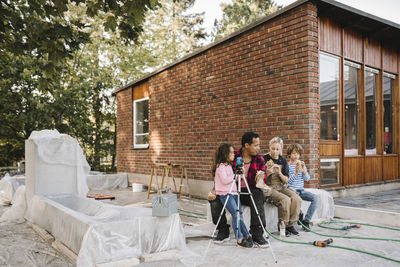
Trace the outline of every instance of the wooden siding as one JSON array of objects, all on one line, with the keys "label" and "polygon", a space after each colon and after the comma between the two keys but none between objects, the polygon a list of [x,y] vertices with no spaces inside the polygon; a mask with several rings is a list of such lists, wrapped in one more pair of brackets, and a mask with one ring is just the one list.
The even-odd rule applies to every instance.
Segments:
[{"label": "wooden siding", "polygon": [[343,180],[343,185],[347,185],[360,184],[364,183],[363,179],[364,175],[364,157],[344,157],[344,161]]},{"label": "wooden siding", "polygon": [[378,156],[369,156],[365,157],[365,179],[364,183],[369,183],[382,181],[382,157]]},{"label": "wooden siding", "polygon": [[320,155],[323,156],[340,156],[341,152],[341,147],[339,142],[333,143],[333,142],[329,144],[323,143],[321,141],[320,148]]},{"label": "wooden siding", "polygon": [[365,39],[364,43],[365,51],[365,64],[371,67],[377,68],[381,68],[381,47],[378,41],[372,39],[366,38]]},{"label": "wooden siding", "polygon": [[143,98],[149,97],[149,83],[146,81],[138,85],[134,86],[133,91],[133,100],[135,100]]},{"label": "wooden siding", "polygon": [[363,60],[363,41],[362,36],[360,33],[353,31],[349,29],[344,29],[343,40],[343,57],[347,59],[355,61],[361,63]]},{"label": "wooden siding", "polygon": [[320,50],[338,55],[341,55],[342,32],[340,26],[327,18],[319,18],[319,28],[318,26],[319,34],[319,44]]},{"label": "wooden siding", "polygon": [[399,176],[398,168],[399,164],[399,161],[398,156],[384,156],[383,159],[383,179],[386,180],[393,180],[398,178]]},{"label": "wooden siding", "polygon": [[383,51],[383,56],[382,54],[383,60],[383,70],[392,73],[397,73],[398,71],[397,60],[397,56],[396,49],[393,47],[388,46],[384,46]]},{"label": "wooden siding", "polygon": [[[320,141],[320,158],[335,157],[341,157],[341,184],[345,186],[348,185],[379,182],[390,180],[399,179],[400,171],[399,144],[400,130],[400,81],[399,77],[400,73],[400,62],[399,49],[393,47],[388,44],[382,44],[380,40],[372,38],[365,33],[358,32],[349,28],[343,28],[334,22],[333,18],[318,17],[319,27],[319,46],[320,52],[325,52],[335,56],[341,57],[340,84],[340,90],[341,94],[340,103],[340,132],[342,137],[339,142],[334,142]],[[343,71],[343,60],[353,61],[361,64],[359,83],[360,87],[358,93],[359,101],[359,156],[344,156],[344,143],[343,138],[344,134]],[[366,138],[365,79],[365,67],[370,67],[379,70],[377,77],[376,104],[376,143],[377,155],[365,155]],[[393,134],[393,154],[383,156],[383,72],[391,73],[396,75],[393,94],[393,113],[394,117]]]}]

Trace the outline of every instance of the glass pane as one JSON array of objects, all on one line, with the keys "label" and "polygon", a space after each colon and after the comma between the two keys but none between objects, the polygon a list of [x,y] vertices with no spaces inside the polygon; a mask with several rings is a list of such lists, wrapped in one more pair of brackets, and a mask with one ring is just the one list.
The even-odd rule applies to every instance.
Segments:
[{"label": "glass pane", "polygon": [[376,154],[376,92],[377,74],[367,71],[365,73],[365,91],[366,113],[366,155]]},{"label": "glass pane", "polygon": [[393,125],[393,99],[392,101],[393,95],[393,86],[394,82],[393,79],[384,76],[383,81],[383,94],[384,101],[383,99],[384,111],[384,133],[383,137],[384,141],[384,154],[388,154],[393,153],[392,148]]},{"label": "glass pane", "polygon": [[321,54],[320,55],[320,140],[339,140],[339,113],[338,109],[339,105],[339,60],[335,58]]},{"label": "glass pane", "polygon": [[136,110],[135,108],[136,114],[135,118],[136,128],[136,134],[139,134],[148,133],[149,126],[148,119],[148,100],[143,100],[145,101],[135,102],[136,106]]},{"label": "glass pane", "polygon": [[149,144],[149,135],[147,134],[145,135],[136,135],[135,140],[135,144]]},{"label": "glass pane", "polygon": [[344,117],[345,127],[345,134],[344,138],[345,144],[345,155],[358,155],[358,91],[358,83],[359,71],[357,68],[345,65],[344,68],[344,95],[345,113]]},{"label": "glass pane", "polygon": [[340,182],[340,160],[336,158],[332,158],[334,159],[321,159],[320,161],[321,185],[339,184]]}]

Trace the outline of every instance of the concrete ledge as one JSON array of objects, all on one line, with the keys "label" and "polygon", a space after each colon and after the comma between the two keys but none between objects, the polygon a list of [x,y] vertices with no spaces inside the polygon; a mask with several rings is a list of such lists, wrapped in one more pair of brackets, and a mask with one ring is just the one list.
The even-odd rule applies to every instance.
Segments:
[{"label": "concrete ledge", "polygon": [[335,217],[348,220],[358,220],[366,222],[373,224],[377,224],[398,227],[400,227],[400,213],[391,212],[387,212],[375,210],[360,208],[351,207],[335,205]]},{"label": "concrete ledge", "polygon": [[369,184],[356,185],[336,187],[334,188],[326,188],[325,190],[331,193],[331,195],[335,198],[341,198],[358,196],[367,194],[371,194],[379,192],[391,190],[400,189],[400,181],[398,180],[394,180],[392,181],[388,181]]}]

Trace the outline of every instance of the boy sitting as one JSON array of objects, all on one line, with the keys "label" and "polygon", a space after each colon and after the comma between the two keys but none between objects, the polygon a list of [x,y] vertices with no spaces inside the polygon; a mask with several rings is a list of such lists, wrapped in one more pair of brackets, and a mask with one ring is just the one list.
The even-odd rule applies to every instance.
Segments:
[{"label": "boy sitting", "polygon": [[303,215],[301,211],[299,216],[300,220],[305,227],[305,230],[310,229],[310,225],[309,224],[316,209],[318,205],[319,199],[318,195],[313,194],[304,190],[304,181],[310,181],[310,176],[307,171],[307,169],[304,162],[299,159],[303,152],[303,147],[299,144],[296,143],[289,146],[287,152],[287,156],[289,159],[289,177],[288,186],[296,190],[296,191],[303,200],[311,202],[306,214],[305,218],[303,220]]}]

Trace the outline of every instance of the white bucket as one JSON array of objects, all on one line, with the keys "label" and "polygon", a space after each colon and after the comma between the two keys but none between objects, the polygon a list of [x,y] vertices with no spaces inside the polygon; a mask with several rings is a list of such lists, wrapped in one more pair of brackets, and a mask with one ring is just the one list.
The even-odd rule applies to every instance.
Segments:
[{"label": "white bucket", "polygon": [[142,192],[143,190],[143,184],[141,183],[132,183],[132,192]]}]

